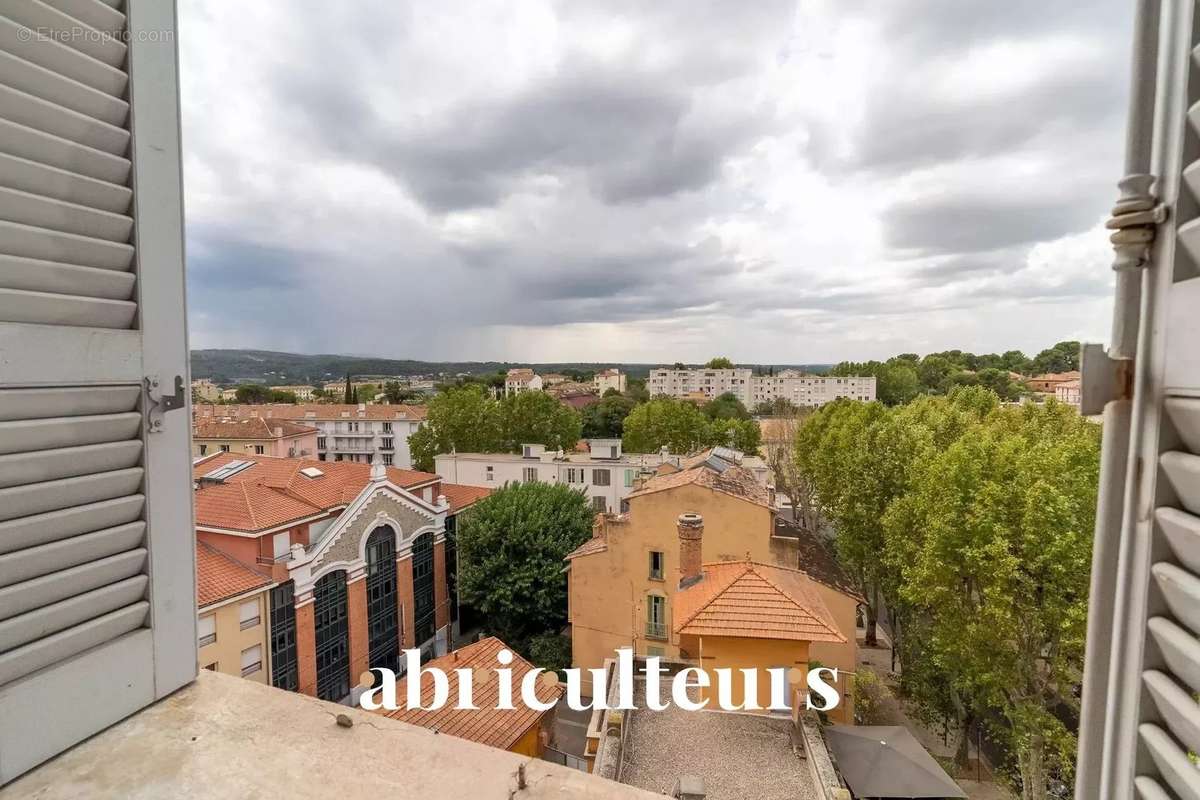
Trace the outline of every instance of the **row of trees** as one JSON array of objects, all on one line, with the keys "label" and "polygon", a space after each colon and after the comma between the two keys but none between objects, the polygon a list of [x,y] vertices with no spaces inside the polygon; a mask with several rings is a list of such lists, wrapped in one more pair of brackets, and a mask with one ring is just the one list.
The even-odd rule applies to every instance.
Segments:
[{"label": "row of trees", "polygon": [[522,444],[542,444],[551,449],[572,450],[582,435],[582,423],[579,413],[543,392],[524,392],[496,399],[480,385],[470,384],[439,393],[429,401],[426,423],[408,438],[416,469],[432,471],[436,454],[454,452],[518,452]]},{"label": "row of trees", "polygon": [[1021,381],[1013,378],[1011,374],[1027,376],[1046,373],[1071,371],[1079,368],[1079,341],[1064,341],[1042,351],[1032,359],[1020,351],[1012,350],[1004,353],[979,355],[959,350],[932,353],[922,357],[912,353],[900,354],[885,361],[841,362],[829,370],[831,376],[874,376],[877,380],[877,398],[888,406],[903,405],[921,394],[942,395],[960,386],[979,386],[991,390],[1002,400],[1013,401],[1028,393]]},{"label": "row of trees", "polygon": [[636,406],[623,421],[623,448],[630,452],[654,452],[665,446],[673,453],[687,453],[707,446],[726,446],[748,453],[757,453],[761,440],[760,427],[733,395],[724,395],[701,407],[687,401],[666,397],[659,397]]},{"label": "row of trees", "polygon": [[839,556],[860,581],[869,600],[868,642],[875,641],[875,620],[886,610],[893,637],[893,656],[902,662],[901,685],[930,719],[951,722],[963,735],[958,757],[966,760],[966,731],[982,721],[1002,721],[994,729],[1015,755],[1024,800],[1044,799],[1052,777],[1067,779],[1074,762],[1075,734],[1062,709],[1076,706],[1074,692],[1082,667],[1100,443],[1100,428],[1057,402],[1002,408],[994,391],[963,386],[942,397],[924,396],[896,409],[877,403],[834,402],[811,414],[795,434],[795,474],[820,513],[836,527]]}]

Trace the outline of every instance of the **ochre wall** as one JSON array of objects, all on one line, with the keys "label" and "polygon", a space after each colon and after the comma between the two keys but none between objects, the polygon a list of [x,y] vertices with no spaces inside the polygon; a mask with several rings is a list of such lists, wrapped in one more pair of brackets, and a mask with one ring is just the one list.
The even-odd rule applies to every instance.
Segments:
[{"label": "ochre wall", "polygon": [[[266,591],[216,608],[203,608],[198,611],[198,617],[203,618],[212,615],[215,619],[216,641],[199,649],[198,665],[202,670],[216,663],[216,671],[235,676],[241,676],[241,652],[257,644],[261,646],[262,668],[245,678],[259,683],[269,683],[269,659]],[[251,600],[257,601],[259,609],[259,624],[242,630],[240,626],[240,605]]]},{"label": "ochre wall", "polygon": [[[709,708],[718,708],[717,676],[712,670],[719,668],[733,669],[730,698],[733,704],[742,705],[746,699],[745,679],[740,670],[744,668],[764,670],[758,673],[755,699],[765,712],[770,703],[770,674],[764,671],[771,667],[798,668],[806,675],[809,661],[809,646],[807,642],[785,640],[706,636],[699,638],[698,646],[703,667],[709,674],[710,688],[700,690],[700,698],[709,699]],[[792,690],[800,689],[803,684],[790,686]]]},{"label": "ochre wall", "polygon": [[828,715],[833,721],[844,724],[853,724],[853,698],[854,674],[857,667],[857,643],[855,637],[857,600],[817,581],[812,581],[811,585],[816,589],[835,620],[839,631],[848,638],[845,644],[819,642],[811,643],[809,650],[810,660],[826,667],[836,667],[839,671],[838,679],[835,684],[827,673],[822,678],[836,687],[841,697],[841,704]]},{"label": "ochre wall", "polygon": [[[664,657],[675,658],[680,654],[677,638],[669,631],[673,596],[679,581],[678,515],[687,512],[700,513],[705,520],[701,554],[704,561],[751,559],[770,563],[771,510],[736,497],[698,486],[684,486],[630,498],[629,522],[609,525],[608,551],[574,559],[570,563],[569,587],[570,591],[569,610],[572,625],[573,665],[584,669],[601,667],[616,648],[630,646],[639,654],[646,654],[648,646],[662,648]],[[667,642],[646,638],[646,596],[653,593],[666,596]],[[654,550],[664,553],[663,580],[649,578],[649,553]],[[590,676],[584,672],[584,692],[590,692]]]}]

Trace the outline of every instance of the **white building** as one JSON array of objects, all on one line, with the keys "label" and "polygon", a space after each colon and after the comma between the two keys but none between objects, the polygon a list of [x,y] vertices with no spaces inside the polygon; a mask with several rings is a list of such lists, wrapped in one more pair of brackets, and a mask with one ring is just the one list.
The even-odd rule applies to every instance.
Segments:
[{"label": "white building", "polygon": [[407,469],[413,468],[409,437],[419,429],[426,417],[426,408],[418,405],[360,404],[293,404],[194,406],[195,419],[260,417],[298,421],[318,429],[316,457],[320,460],[375,463]]},{"label": "white building", "polygon": [[282,385],[269,387],[275,391],[281,391],[290,393],[295,395],[297,399],[303,402],[308,402],[314,400],[313,395],[314,387],[307,385]]},{"label": "white building", "polygon": [[543,387],[543,382],[541,377],[534,373],[532,369],[524,368],[514,368],[507,371],[505,386],[505,396],[511,395],[526,391],[541,391]]},{"label": "white building", "polygon": [[620,439],[590,439],[588,453],[547,451],[543,444],[522,445],[522,453],[458,453],[442,454],[435,457],[435,472],[449,483],[494,488],[510,483],[546,482],[564,484],[585,492],[595,510],[616,513],[623,511],[622,502],[633,491],[638,480],[652,475],[665,464],[678,469],[694,458],[716,456],[740,464],[753,472],[764,485],[768,482],[769,471],[762,459],[741,454],[726,448],[716,448],[699,456],[682,456],[663,452],[652,454],[624,454]]},{"label": "white building", "polygon": [[593,380],[593,388],[596,393],[601,396],[610,389],[614,389],[621,393],[626,392],[627,382],[627,377],[616,368],[602,370],[594,375]]},{"label": "white building", "polygon": [[1055,388],[1055,396],[1058,401],[1078,408],[1081,401],[1081,380],[1073,380],[1058,384]]},{"label": "white building", "polygon": [[876,379],[872,377],[831,377],[806,375],[796,371],[785,371],[773,376],[755,375],[749,368],[719,369],[652,369],[646,384],[651,396],[662,395],[677,397],[699,394],[711,399],[730,392],[749,408],[779,398],[784,398],[800,406],[819,406],[840,398],[868,401],[876,399]]}]

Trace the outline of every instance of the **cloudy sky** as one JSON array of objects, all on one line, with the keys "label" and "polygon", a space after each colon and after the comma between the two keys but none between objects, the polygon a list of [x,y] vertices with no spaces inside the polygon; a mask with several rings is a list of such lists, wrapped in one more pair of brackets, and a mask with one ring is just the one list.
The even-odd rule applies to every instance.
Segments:
[{"label": "cloudy sky", "polygon": [[720,353],[743,362],[803,363],[881,357],[904,351],[1040,349],[1066,337],[1103,341],[1110,317],[1111,253],[1100,225],[1120,177],[1132,4],[1115,0],[896,0],[414,1],[192,0],[179,4],[192,345],[439,359],[695,361]]}]

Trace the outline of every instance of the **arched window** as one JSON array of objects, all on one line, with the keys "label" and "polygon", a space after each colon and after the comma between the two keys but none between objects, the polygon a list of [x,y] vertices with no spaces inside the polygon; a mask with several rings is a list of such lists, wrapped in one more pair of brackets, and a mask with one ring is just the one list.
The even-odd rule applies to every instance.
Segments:
[{"label": "arched window", "polygon": [[379,667],[397,670],[399,662],[399,620],[397,600],[397,578],[395,552],[395,530],[390,526],[384,525],[374,530],[368,538],[366,548],[367,575],[366,582],[368,627],[369,631],[369,667]]},{"label": "arched window", "polygon": [[418,535],[412,542],[412,563],[414,610],[414,636],[413,647],[419,647],[434,636],[435,630],[434,566],[433,551],[433,533]]},{"label": "arched window", "polygon": [[338,702],[350,694],[346,574],[343,570],[328,574],[316,582],[314,592],[315,651],[317,682],[317,696],[322,699]]}]

